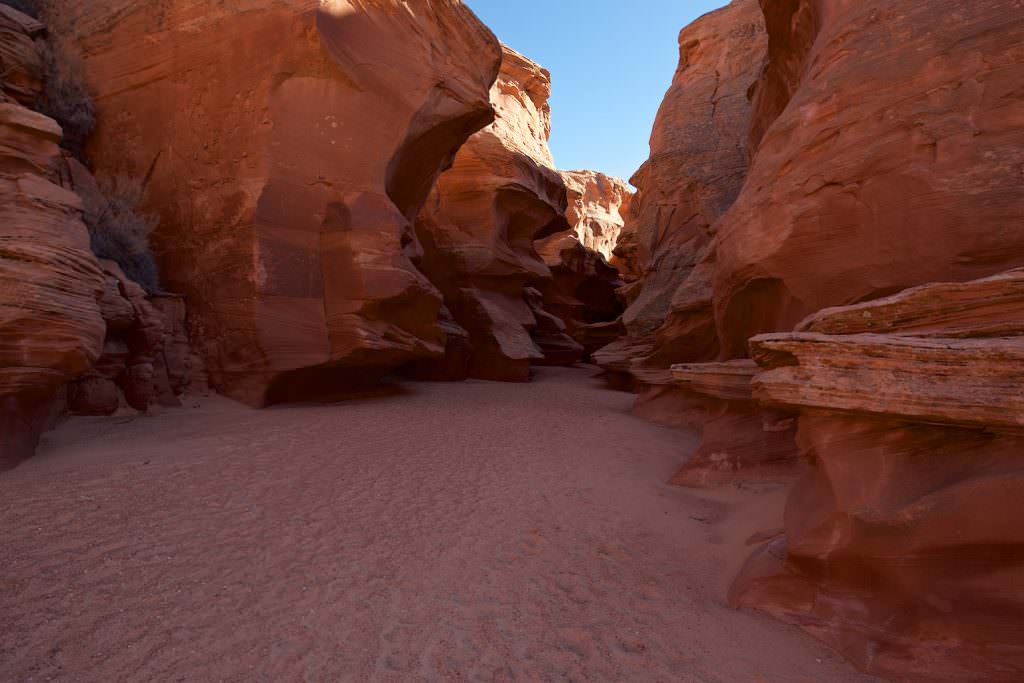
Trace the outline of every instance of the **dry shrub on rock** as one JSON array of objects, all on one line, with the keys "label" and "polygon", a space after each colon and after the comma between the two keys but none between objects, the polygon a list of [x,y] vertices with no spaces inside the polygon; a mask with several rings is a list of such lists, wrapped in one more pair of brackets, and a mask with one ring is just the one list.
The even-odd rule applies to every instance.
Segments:
[{"label": "dry shrub on rock", "polygon": [[92,250],[98,257],[113,260],[119,264],[127,276],[139,284],[150,294],[160,291],[158,268],[152,253],[149,237],[158,223],[157,219],[141,212],[139,208],[143,195],[143,185],[138,178],[119,176],[99,180],[100,188],[106,200],[106,206],[95,219],[88,222]]}]

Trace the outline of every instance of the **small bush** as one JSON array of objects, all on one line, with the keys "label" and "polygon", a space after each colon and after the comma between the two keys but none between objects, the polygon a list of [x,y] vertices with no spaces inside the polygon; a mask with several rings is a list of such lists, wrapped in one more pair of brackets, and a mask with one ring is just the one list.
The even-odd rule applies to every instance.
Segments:
[{"label": "small bush", "polygon": [[42,52],[44,79],[44,92],[36,108],[42,113],[56,120],[62,127],[64,135],[61,145],[80,159],[85,146],[96,125],[96,110],[91,94],[86,86],[84,65],[75,53],[52,38],[45,45]]},{"label": "small bush", "polygon": [[41,12],[40,2],[37,0],[0,0],[0,4],[9,6],[35,19],[39,19]]},{"label": "small bush", "polygon": [[158,224],[157,218],[140,213],[139,208],[143,195],[143,188],[139,179],[124,177],[100,180],[100,188],[107,201],[107,206],[88,227],[92,251],[99,257],[115,261],[124,271],[127,276],[140,285],[151,295],[160,292],[158,268],[152,253],[149,237]]}]

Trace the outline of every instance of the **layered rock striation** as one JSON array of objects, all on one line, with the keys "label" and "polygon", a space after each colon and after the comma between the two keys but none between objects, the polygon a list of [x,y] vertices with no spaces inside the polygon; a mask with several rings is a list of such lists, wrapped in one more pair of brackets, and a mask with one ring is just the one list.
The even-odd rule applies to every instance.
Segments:
[{"label": "layered rock striation", "polygon": [[100,355],[104,336],[104,324],[98,299],[103,288],[102,270],[89,248],[89,237],[82,219],[82,198],[56,184],[62,131],[57,122],[22,105],[39,97],[42,86],[38,52],[34,41],[44,29],[38,22],[8,7],[0,5],[0,56],[4,69],[0,82],[4,94],[0,101],[0,468],[12,465],[33,452],[41,432],[47,427],[64,384],[86,372]]},{"label": "layered rock striation", "polygon": [[1024,619],[1024,539],[1009,513],[1024,490],[1024,392],[1024,334],[1018,302],[1023,274],[1018,270],[974,282],[929,284],[867,304],[828,309],[800,323],[798,332],[761,335],[751,341],[752,354],[762,369],[753,380],[754,394],[763,404],[800,412],[798,444],[809,465],[788,497],[784,536],[758,550],[732,588],[733,603],[760,608],[801,626],[833,645],[864,669],[901,680],[925,681],[956,680],[1012,681],[1024,674],[1024,634],[1010,626]]},{"label": "layered rock striation", "polygon": [[607,261],[611,259],[625,227],[625,218],[630,212],[633,193],[625,181],[593,170],[560,171],[567,189],[568,203],[566,217],[581,244],[588,249],[600,253]]},{"label": "layered rock striation", "polygon": [[[671,480],[672,484],[694,488],[706,488],[747,481],[787,481],[797,472],[798,452],[795,441],[796,421],[790,406],[781,405],[775,410],[767,410],[757,402],[752,384],[760,369],[751,359],[733,361],[674,365],[671,371],[677,385],[674,398],[676,409],[684,416],[690,416],[690,426],[702,430],[702,440],[697,449]],[[665,400],[657,395],[653,400]]]},{"label": "layered rock striation", "polygon": [[251,1],[244,12],[181,1],[137,4],[123,0],[68,2],[63,18],[77,32],[101,119],[88,153],[102,173],[146,178],[147,206],[161,215],[154,242],[165,286],[188,296],[193,337],[204,359],[211,384],[223,393],[254,405],[342,392],[416,359],[442,356],[445,338],[438,321],[442,294],[412,265],[418,251],[412,225],[436,179],[464,141],[494,118],[488,95],[500,63],[500,45],[468,8],[454,0],[428,0],[414,12],[398,0]]},{"label": "layered rock striation", "polygon": [[[1024,16],[1011,0],[973,3],[952,15],[935,15],[931,4],[918,0],[889,3],[762,0],[769,55],[754,84],[748,125],[751,162],[742,191],[713,227],[709,246],[675,291],[669,315],[647,350],[636,335],[624,341],[618,367],[655,386],[664,363],[674,361],[679,391],[706,406],[714,399],[727,414],[747,406],[762,418],[774,412],[797,416],[795,444],[805,463],[787,502],[784,534],[758,551],[732,589],[735,604],[765,609],[823,638],[867,671],[903,680],[1018,680],[1024,673],[1024,635],[1005,625],[1020,622],[1021,538],[1006,520],[1022,488],[1019,463],[1023,422],[1020,274],[1024,251],[1016,225],[1024,211],[1020,183],[1024,99],[1018,86],[1024,74],[1018,46],[1024,37]],[[713,464],[709,452],[751,475],[773,449],[765,444],[746,451],[718,442],[714,419],[702,421],[706,442],[685,470],[682,483],[702,485]],[[745,431],[729,429],[731,441]]]}]

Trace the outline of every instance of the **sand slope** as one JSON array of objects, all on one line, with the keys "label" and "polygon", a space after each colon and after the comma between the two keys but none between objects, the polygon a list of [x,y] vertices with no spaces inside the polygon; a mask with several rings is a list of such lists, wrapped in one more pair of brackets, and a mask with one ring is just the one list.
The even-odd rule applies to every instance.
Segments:
[{"label": "sand slope", "polygon": [[820,683],[868,680],[809,638],[760,615],[735,612],[721,605],[725,585],[741,555],[734,542],[778,518],[779,491],[727,491],[705,497],[664,485],[695,442],[684,433],[656,427],[628,416],[631,395],[603,390],[588,370],[544,369],[534,384],[412,384],[402,394],[323,406],[295,406],[256,412],[221,399],[202,399],[202,406],[132,421],[75,419],[45,437],[40,456],[0,476],[0,680],[161,681],[659,681]]}]

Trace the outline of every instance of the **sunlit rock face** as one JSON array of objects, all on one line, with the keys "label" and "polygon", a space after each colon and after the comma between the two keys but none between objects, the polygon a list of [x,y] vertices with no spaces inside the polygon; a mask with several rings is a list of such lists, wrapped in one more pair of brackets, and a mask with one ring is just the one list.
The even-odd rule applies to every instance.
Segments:
[{"label": "sunlit rock face", "polygon": [[[629,336],[595,354],[595,361],[610,371],[632,375],[635,365],[643,377],[634,377],[642,382],[672,382],[667,371],[672,362],[711,360],[717,355],[708,278],[713,270],[714,251],[712,243],[716,221],[729,209],[744,183],[749,157],[747,141],[752,109],[747,93],[763,65],[767,42],[761,10],[756,0],[738,0],[704,16],[682,30],[679,36],[680,64],[658,113],[651,137],[651,156],[630,180],[638,189],[625,226],[636,235],[617,247],[624,261],[634,260],[643,280],[627,293],[630,303],[623,318]],[[656,351],[655,334],[672,313],[678,333],[659,341],[658,347],[686,344],[686,349],[659,348],[656,358],[645,360]],[[645,369],[656,368],[654,378]]]},{"label": "sunlit rock face", "polygon": [[763,0],[770,36],[770,59],[755,89],[751,144],[755,153],[744,192],[719,227],[718,264],[714,280],[715,306],[724,357],[746,356],[748,339],[757,333],[789,330],[805,316],[824,307],[857,303],[927,282],[971,280],[1024,264],[1024,231],[1019,230],[1024,208],[1021,180],[1024,156],[1024,101],[1019,87],[1024,75],[1020,52],[1024,29],[1021,7],[1013,0],[984,0],[956,5],[955,11],[935,13],[935,4],[922,0],[879,1]]},{"label": "sunlit rock face", "polygon": [[625,223],[624,213],[628,212],[633,195],[625,181],[594,170],[560,171],[568,192],[568,207],[566,217],[581,244],[587,248],[603,255],[606,260],[611,260]]},{"label": "sunlit rock face", "polygon": [[224,393],[255,405],[344,391],[415,359],[442,355],[445,338],[438,323],[441,295],[411,263],[417,251],[411,224],[436,180],[462,143],[494,117],[488,94],[500,63],[500,44],[469,10],[457,0],[428,0],[412,5],[396,0],[250,1],[244,9],[178,0],[136,4],[127,0],[70,0],[63,17],[79,39],[101,117],[88,153],[102,172],[147,178],[147,206],[161,215],[155,244],[165,286],[189,296],[193,337],[205,360],[212,385]]},{"label": "sunlit rock face", "polygon": [[[546,70],[509,48],[505,48],[500,74],[490,94],[497,114],[493,124],[471,137],[455,158],[454,165],[441,176],[416,222],[416,232],[424,250],[419,267],[441,291],[455,321],[468,335],[469,352],[458,334],[443,361],[417,363],[413,372],[433,378],[460,379],[468,376],[505,381],[529,380],[531,363],[544,361],[546,355],[530,335],[538,326],[537,314],[527,299],[526,289],[550,279],[552,273],[533,247],[536,239],[570,229],[565,218],[567,189],[553,164],[547,141],[550,130],[550,76]],[[570,344],[562,331],[548,330]]]},{"label": "sunlit rock face", "polygon": [[[614,260],[613,251],[622,238],[625,216],[629,213],[633,195],[625,181],[594,171],[559,171],[566,185],[568,203],[565,216],[569,230],[536,240],[534,247],[551,272],[552,277],[536,284],[541,304],[535,308],[540,323],[532,336],[544,353],[546,364],[566,364],[588,358],[591,353],[613,341],[624,332],[620,319],[623,307],[619,290],[624,286],[623,275],[608,260]],[[556,319],[554,324],[543,319],[552,316]],[[566,334],[572,340],[567,346]]]}]

